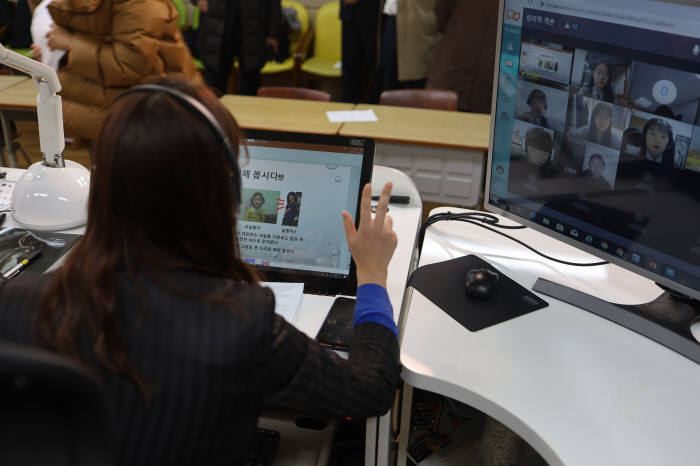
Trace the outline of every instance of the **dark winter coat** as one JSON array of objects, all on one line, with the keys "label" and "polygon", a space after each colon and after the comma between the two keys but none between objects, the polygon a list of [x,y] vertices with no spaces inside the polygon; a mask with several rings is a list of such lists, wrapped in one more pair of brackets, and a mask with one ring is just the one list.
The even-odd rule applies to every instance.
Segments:
[{"label": "dark winter coat", "polygon": [[[236,44],[225,38],[226,22],[231,20],[239,11],[241,16],[237,20],[241,26],[241,43],[238,50],[239,62],[243,63],[245,67],[244,71],[260,70],[266,62],[266,37],[278,38],[281,26],[281,0],[210,0],[208,12],[201,15],[197,50],[199,58],[206,68],[217,71],[222,66],[221,59],[223,52],[223,47],[234,47]],[[229,14],[228,8],[237,8],[235,14]],[[230,23],[229,28],[234,27]]]}]

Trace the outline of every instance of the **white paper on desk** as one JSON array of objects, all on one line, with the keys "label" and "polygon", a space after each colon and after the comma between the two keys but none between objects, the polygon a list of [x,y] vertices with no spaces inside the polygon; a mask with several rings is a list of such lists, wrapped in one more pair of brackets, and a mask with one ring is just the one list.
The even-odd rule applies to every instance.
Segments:
[{"label": "white paper on desk", "polygon": [[327,116],[330,122],[375,122],[379,120],[373,110],[368,110],[333,111],[327,111]]},{"label": "white paper on desk", "polygon": [[60,61],[66,52],[58,49],[52,51],[48,46],[48,41],[45,35],[50,31],[53,20],[47,7],[52,0],[43,0],[34,10],[31,26],[31,32],[33,43],[38,45],[41,50],[41,62],[50,66],[55,70],[58,70]]},{"label": "white paper on desk", "polygon": [[303,294],[304,284],[300,283],[272,282],[260,282],[261,286],[269,287],[273,291],[275,298],[275,312],[284,318],[290,323],[293,323],[296,316],[297,310]]}]

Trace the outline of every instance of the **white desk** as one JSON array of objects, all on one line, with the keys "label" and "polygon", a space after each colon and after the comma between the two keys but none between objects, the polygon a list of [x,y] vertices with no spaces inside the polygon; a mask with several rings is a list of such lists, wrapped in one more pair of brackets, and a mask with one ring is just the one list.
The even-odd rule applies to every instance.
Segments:
[{"label": "white desk", "polygon": [[[387,290],[394,312],[395,321],[399,320],[405,289],[405,284],[414,263],[414,250],[416,234],[420,223],[422,212],[422,205],[415,186],[408,176],[401,172],[387,167],[375,166],[373,172],[372,189],[374,194],[378,194],[386,181],[392,181],[394,185],[393,194],[410,196],[410,203],[406,205],[390,205],[389,213],[394,221],[394,228],[398,235],[398,245],[389,267]],[[334,298],[332,297],[304,294],[293,324],[311,338],[315,337],[323,322]],[[369,419],[367,428],[366,465],[374,464],[377,445],[378,419]],[[17,181],[25,170],[5,168],[8,181]],[[3,227],[16,225],[9,214]],[[65,232],[72,233],[83,233],[83,227]],[[388,438],[386,442],[381,442],[380,446],[385,447],[388,443]],[[341,221],[339,212],[337,220]]]},{"label": "white desk", "polygon": [[[644,337],[595,315],[545,296],[549,307],[477,332],[470,332],[418,292],[407,297],[407,314],[402,331],[401,356],[404,381],[414,387],[446,395],[479,409],[511,428],[540,453],[550,465],[700,465],[700,451],[697,445],[700,428],[700,365]],[[650,301],[662,292],[651,281],[612,265],[585,268],[561,265],[538,256],[514,242],[476,226],[458,222],[440,222],[429,228],[425,237],[420,266],[475,253],[530,290],[539,276],[585,291],[612,302],[635,304]],[[548,255],[571,261],[583,262],[599,260],[531,229],[507,231]],[[407,433],[410,409],[410,390],[404,405],[401,433]],[[399,465],[405,464],[406,434],[401,436]],[[441,207],[433,212],[449,210]]]}]

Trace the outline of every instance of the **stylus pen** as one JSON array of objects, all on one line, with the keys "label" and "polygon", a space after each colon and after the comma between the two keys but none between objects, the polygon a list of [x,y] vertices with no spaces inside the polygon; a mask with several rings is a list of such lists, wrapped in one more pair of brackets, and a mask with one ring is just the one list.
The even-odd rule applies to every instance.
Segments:
[{"label": "stylus pen", "polygon": [[3,276],[5,279],[9,279],[15,276],[25,269],[28,265],[32,261],[41,254],[41,250],[37,250],[29,256],[21,261],[16,265],[6,272]]},{"label": "stylus pen", "polygon": [[[410,202],[410,197],[408,196],[396,195],[391,195],[389,199],[389,203],[398,204],[409,204]],[[379,196],[372,196],[372,200],[376,201],[379,200]]]}]

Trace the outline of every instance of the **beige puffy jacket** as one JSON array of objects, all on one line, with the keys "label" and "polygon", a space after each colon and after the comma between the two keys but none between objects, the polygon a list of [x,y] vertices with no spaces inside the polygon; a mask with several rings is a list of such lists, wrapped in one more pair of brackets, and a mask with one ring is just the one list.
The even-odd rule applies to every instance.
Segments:
[{"label": "beige puffy jacket", "polygon": [[[178,17],[171,0],[54,0],[48,7],[55,23],[72,32],[71,46],[58,73],[62,88],[64,124],[66,136],[96,139],[107,109],[117,95],[148,77],[173,73],[182,73],[187,80],[202,84],[202,78],[194,67],[192,57],[177,26]],[[34,7],[38,0],[32,0]]]}]

